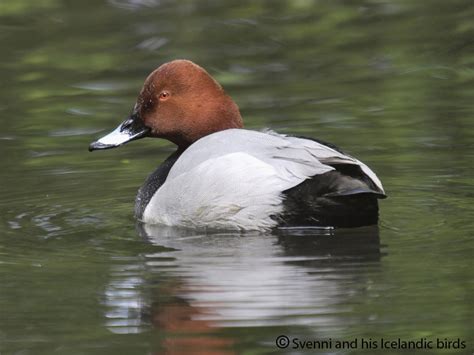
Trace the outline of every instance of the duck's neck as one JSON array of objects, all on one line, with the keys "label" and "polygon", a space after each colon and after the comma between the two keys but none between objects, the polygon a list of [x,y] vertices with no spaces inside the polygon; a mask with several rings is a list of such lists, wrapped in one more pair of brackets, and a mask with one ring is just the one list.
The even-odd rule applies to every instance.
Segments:
[{"label": "duck's neck", "polygon": [[179,129],[165,137],[174,143],[178,146],[178,151],[183,151],[196,141],[206,136],[216,132],[223,131],[228,129],[243,128],[243,121],[237,104],[228,96],[224,93],[217,99],[213,100],[211,97],[206,103],[206,105],[198,105],[199,109],[192,110],[184,114],[185,116],[182,120]]}]

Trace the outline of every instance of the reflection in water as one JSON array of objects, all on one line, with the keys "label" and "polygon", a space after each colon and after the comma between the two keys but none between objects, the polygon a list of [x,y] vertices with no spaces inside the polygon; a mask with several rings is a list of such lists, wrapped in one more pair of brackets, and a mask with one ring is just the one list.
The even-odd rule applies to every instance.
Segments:
[{"label": "reflection in water", "polygon": [[142,268],[138,265],[133,263],[129,263],[124,265],[119,265],[113,266],[110,274],[111,280],[107,286],[105,293],[105,304],[107,308],[105,315],[107,319],[106,324],[107,328],[114,333],[120,334],[133,333],[139,333],[144,326],[141,318],[142,308],[146,304],[140,291],[140,285],[144,282],[140,274]]},{"label": "reflection in water", "polygon": [[380,248],[379,231],[377,225],[350,229],[311,230],[313,229],[280,229],[277,242],[283,246],[287,255],[292,255],[319,256],[313,260],[318,260],[327,263],[342,261],[342,260],[353,261],[375,261],[379,260],[381,255]]},{"label": "reflection in water", "polygon": [[[284,229],[269,235],[223,233],[207,234],[173,228],[153,226],[139,224],[137,228],[141,236],[151,243],[167,249],[145,255],[144,266],[147,272],[147,280],[136,278],[136,271],[140,266],[124,266],[113,270],[114,277],[106,292],[108,306],[113,305],[106,315],[114,331],[127,332],[136,331],[151,318],[151,325],[167,336],[161,345],[170,352],[183,351],[188,347],[203,347],[207,349],[227,348],[238,341],[222,335],[223,328],[296,326],[310,328],[312,332],[329,337],[343,336],[351,323],[347,316],[352,298],[359,297],[369,289],[370,279],[378,270],[380,256],[378,227],[369,227],[347,230],[332,230]],[[153,289],[146,297],[139,290]]]}]

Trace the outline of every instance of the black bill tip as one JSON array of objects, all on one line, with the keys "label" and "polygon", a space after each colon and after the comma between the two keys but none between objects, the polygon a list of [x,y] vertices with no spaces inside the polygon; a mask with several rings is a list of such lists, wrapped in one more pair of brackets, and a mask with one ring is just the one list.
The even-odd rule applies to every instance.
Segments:
[{"label": "black bill tip", "polygon": [[91,143],[88,148],[89,152],[91,152],[95,150],[101,150],[110,149],[116,147],[116,145],[106,144],[102,143],[99,141],[95,141]]}]

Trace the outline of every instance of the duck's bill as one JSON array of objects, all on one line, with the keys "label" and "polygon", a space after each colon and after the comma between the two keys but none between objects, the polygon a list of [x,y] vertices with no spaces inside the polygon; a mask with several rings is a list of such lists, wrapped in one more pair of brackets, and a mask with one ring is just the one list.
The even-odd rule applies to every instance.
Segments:
[{"label": "duck's bill", "polygon": [[143,124],[141,119],[137,116],[133,115],[116,128],[115,130],[94,142],[89,145],[89,151],[98,150],[108,149],[117,147],[127,143],[134,140],[146,137],[149,133],[150,129]]}]

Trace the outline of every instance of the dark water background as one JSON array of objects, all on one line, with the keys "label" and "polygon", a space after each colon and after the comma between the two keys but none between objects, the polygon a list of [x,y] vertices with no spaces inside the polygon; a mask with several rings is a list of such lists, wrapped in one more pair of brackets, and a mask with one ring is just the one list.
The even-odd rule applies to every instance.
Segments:
[{"label": "dark water background", "polygon": [[[401,340],[463,340],[467,348],[460,350],[424,349],[420,353],[473,353],[473,271],[474,13],[472,0],[436,1],[371,0],[359,1],[295,1],[37,0],[0,0],[0,160],[0,354],[158,354],[162,353],[255,354],[276,352],[275,339],[281,334],[308,340],[358,340],[357,349],[325,349],[321,354],[381,354],[361,348],[361,338]],[[238,103],[248,128],[270,127],[278,131],[312,136],[335,143],[371,166],[382,180],[390,198],[381,202],[380,228],[258,235],[204,234],[136,225],[132,215],[135,192],[144,179],[174,148],[165,141],[143,140],[109,152],[87,153],[87,143],[114,128],[130,111],[146,75],[161,63],[178,58],[195,60],[217,78]]]}]

